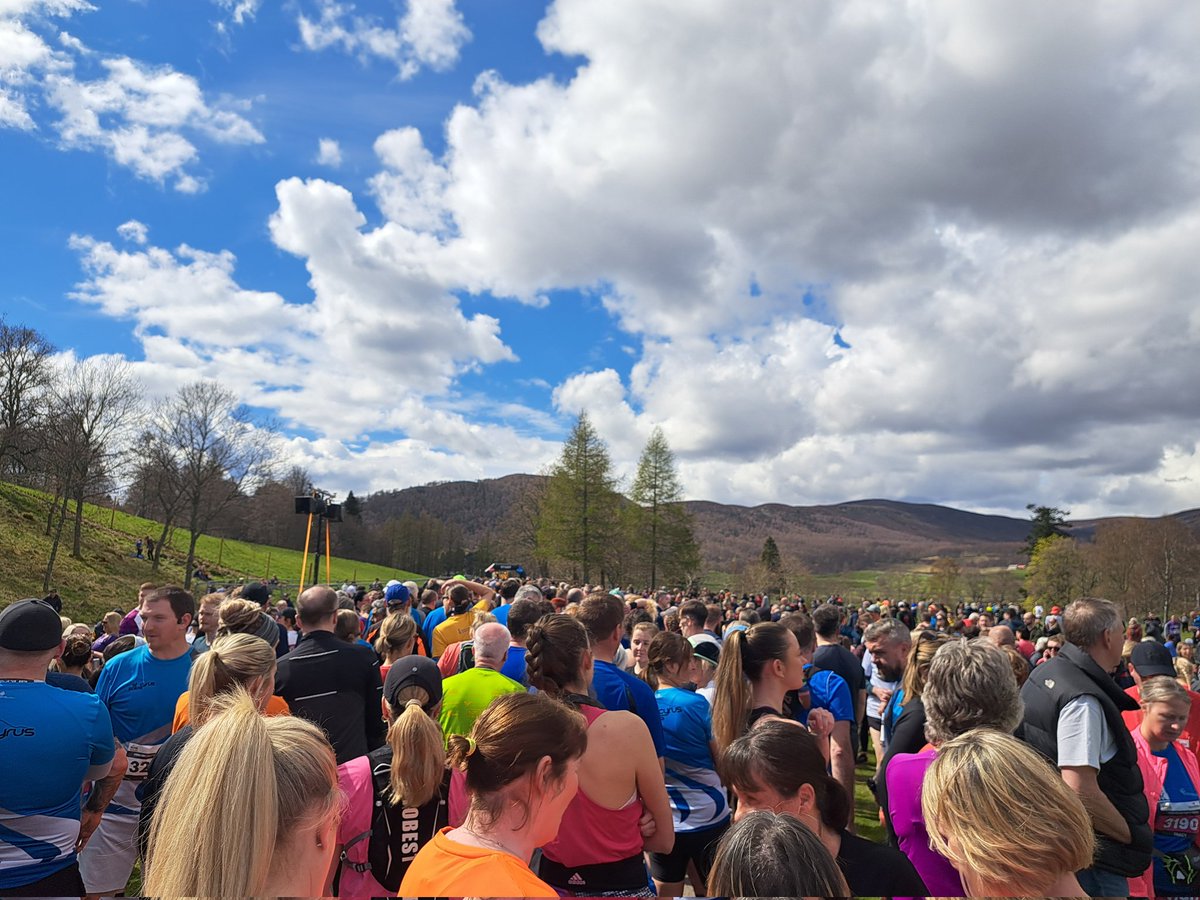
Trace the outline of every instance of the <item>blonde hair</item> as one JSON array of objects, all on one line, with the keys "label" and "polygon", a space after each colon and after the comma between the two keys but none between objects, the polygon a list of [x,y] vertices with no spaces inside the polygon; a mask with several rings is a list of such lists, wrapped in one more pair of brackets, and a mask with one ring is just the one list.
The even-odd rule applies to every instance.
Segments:
[{"label": "blonde hair", "polygon": [[1190,687],[1196,676],[1196,663],[1181,656],[1175,659],[1174,664],[1177,678],[1184,687]]},{"label": "blonde hair", "polygon": [[216,638],[208,652],[201,654],[193,664],[189,678],[189,722],[197,729],[211,717],[214,701],[221,695],[237,689],[251,690],[250,682],[261,679],[252,695],[256,705],[261,705],[274,690],[273,674],[276,667],[275,650],[264,639],[248,634],[230,634]]},{"label": "blonde hair", "polygon": [[297,716],[262,717],[247,692],[237,689],[215,700],[213,717],[189,740],[164,788],[151,828],[144,889],[149,896],[261,896],[273,871],[290,861],[276,853],[294,831],[312,829],[338,815],[340,800],[335,754],[319,728]]},{"label": "blonde hair", "polygon": [[470,630],[472,637],[475,631],[483,625],[498,622],[496,617],[491,611],[475,610]]},{"label": "blonde hair", "polygon": [[1038,894],[1050,887],[1061,875],[1091,867],[1095,846],[1092,822],[1077,794],[1069,789],[1049,763],[1020,740],[989,728],[978,728],[943,743],[923,780],[921,802],[932,849],[950,861],[959,872],[975,872],[985,886],[1022,885],[1025,893]]},{"label": "blonde hair", "polygon": [[1175,678],[1168,676],[1156,676],[1144,680],[1140,687],[1140,704],[1144,710],[1154,703],[1169,703],[1183,706],[1190,709],[1191,700],[1187,691]]},{"label": "blonde hair", "polygon": [[652,622],[637,622],[632,628],[630,633],[632,637],[637,635],[639,631],[649,633],[652,639],[654,635],[658,634],[659,630],[656,624]]},{"label": "blonde hair", "polygon": [[260,626],[263,614],[260,606],[250,601],[235,598],[223,601],[219,609],[219,623],[217,631],[217,637],[232,633],[246,633],[253,634]]},{"label": "blonde hair", "polygon": [[388,614],[380,624],[374,647],[381,657],[387,659],[393,656],[398,657],[411,653],[417,630],[416,622],[406,608],[405,610]]},{"label": "blonde hair", "polygon": [[907,664],[902,677],[903,702],[904,706],[921,697],[933,657],[941,647],[953,640],[950,635],[925,630],[913,633],[913,642],[909,652]]},{"label": "blonde hair", "polygon": [[388,703],[393,715],[387,734],[387,741],[392,750],[388,803],[394,806],[419,807],[431,800],[438,790],[446,770],[446,757],[444,739],[439,723],[433,716],[434,709],[426,711],[425,706],[429,701],[429,694],[421,686],[411,685],[396,692],[394,704]]}]

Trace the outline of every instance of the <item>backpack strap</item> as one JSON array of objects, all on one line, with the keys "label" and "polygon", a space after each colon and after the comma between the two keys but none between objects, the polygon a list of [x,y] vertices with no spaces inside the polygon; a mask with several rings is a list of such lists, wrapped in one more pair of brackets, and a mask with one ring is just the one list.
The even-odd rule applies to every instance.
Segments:
[{"label": "backpack strap", "polygon": [[[346,813],[346,818],[359,827],[366,826],[365,830],[357,834],[344,843],[339,858],[342,865],[360,873],[369,871],[371,867],[365,856],[363,862],[356,862],[348,859],[348,851],[372,835],[372,825],[374,817],[375,795],[374,780],[369,757],[359,757],[339,766],[339,782],[342,789],[348,796],[350,803]],[[365,810],[362,798],[370,790],[370,795],[366,797]]]}]

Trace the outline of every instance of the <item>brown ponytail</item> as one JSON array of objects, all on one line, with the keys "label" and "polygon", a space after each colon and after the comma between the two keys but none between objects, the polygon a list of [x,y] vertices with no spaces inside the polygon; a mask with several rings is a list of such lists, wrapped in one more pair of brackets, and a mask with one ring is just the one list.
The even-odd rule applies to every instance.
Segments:
[{"label": "brown ponytail", "polygon": [[529,681],[538,691],[562,698],[569,686],[580,679],[584,656],[590,648],[587,632],[583,624],[573,617],[559,614],[551,614],[542,617],[528,629],[526,636],[526,664]]},{"label": "brown ponytail", "polygon": [[680,634],[664,631],[656,634],[647,649],[647,666],[640,674],[641,678],[654,689],[659,688],[659,678],[668,665],[686,666],[693,659],[694,651],[689,641]]},{"label": "brown ponytail", "polygon": [[746,730],[752,697],[751,684],[760,680],[767,664],[775,660],[786,661],[790,646],[788,629],[776,622],[764,622],[735,631],[725,639],[716,672],[715,701],[713,707],[713,731],[719,746],[727,747]]}]

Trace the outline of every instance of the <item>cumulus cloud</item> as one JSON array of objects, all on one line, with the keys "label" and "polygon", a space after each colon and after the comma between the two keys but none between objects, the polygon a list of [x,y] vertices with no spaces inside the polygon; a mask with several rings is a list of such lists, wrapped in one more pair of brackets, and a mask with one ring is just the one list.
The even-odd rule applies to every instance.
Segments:
[{"label": "cumulus cloud", "polygon": [[[55,130],[62,147],[99,150],[140,177],[162,183],[170,180],[177,191],[191,194],[203,189],[203,179],[192,170],[200,154],[193,141],[198,137],[222,144],[259,144],[265,138],[243,114],[247,105],[225,98],[207,98],[195,78],[166,65],[150,65],[126,56],[99,56],[77,38],[52,26],[51,19],[94,9],[80,0],[0,0],[0,125],[31,130],[47,125]],[[30,112],[32,105],[59,114],[56,120],[39,123]],[[51,34],[60,49],[54,49],[42,33]]]},{"label": "cumulus cloud", "polygon": [[376,17],[357,15],[353,4],[327,0],[319,0],[317,18],[312,18],[302,12],[297,19],[301,40],[306,49],[318,51],[335,48],[366,61],[380,59],[393,63],[401,80],[411,79],[424,67],[440,72],[449,69],[457,62],[461,46],[472,36],[453,0],[408,0],[404,14],[390,27]]},{"label": "cumulus cloud", "polygon": [[327,138],[321,138],[318,142],[318,149],[316,160],[317,164],[336,168],[340,167],[342,162],[342,157],[340,145],[336,140]]},{"label": "cumulus cloud", "polygon": [[[228,22],[240,26],[255,18],[262,0],[214,0],[228,15]],[[223,22],[218,25],[223,30],[227,23]]]}]

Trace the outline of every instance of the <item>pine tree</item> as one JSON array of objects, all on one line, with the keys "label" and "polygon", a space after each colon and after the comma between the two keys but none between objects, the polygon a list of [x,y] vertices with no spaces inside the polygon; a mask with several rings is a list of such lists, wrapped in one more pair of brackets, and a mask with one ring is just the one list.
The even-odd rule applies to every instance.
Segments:
[{"label": "pine tree", "polygon": [[1069,527],[1065,518],[1070,515],[1069,511],[1053,507],[1039,506],[1030,502],[1026,508],[1031,514],[1031,526],[1024,550],[1026,554],[1032,557],[1039,543],[1046,538],[1056,536],[1067,536]]},{"label": "pine tree", "polygon": [[661,429],[656,426],[641,455],[630,497],[636,505],[631,516],[631,537],[633,546],[648,572],[650,588],[658,588],[660,572],[673,582],[698,568],[699,554],[690,518],[682,504],[683,493],[676,470],[674,456]]},{"label": "pine tree", "polygon": [[350,520],[361,521],[361,501],[355,495],[351,489],[342,504],[342,510],[345,517]]},{"label": "pine tree", "polygon": [[584,411],[580,416],[563,446],[562,454],[551,470],[542,506],[538,535],[539,555],[571,563],[579,567],[583,582],[590,583],[593,573],[603,574],[606,561],[618,536],[619,499],[608,450]]},{"label": "pine tree", "polygon": [[780,552],[777,545],[772,536],[768,536],[765,541],[763,547],[760,557],[760,561],[771,574],[779,574],[782,569],[782,564]]}]

